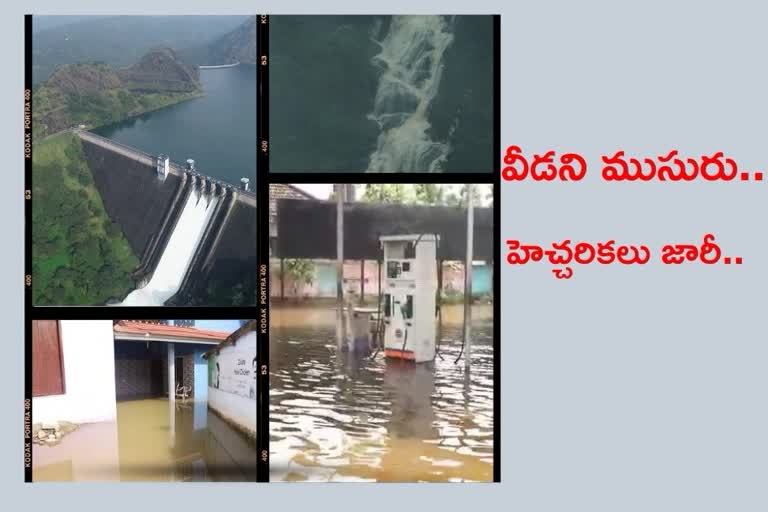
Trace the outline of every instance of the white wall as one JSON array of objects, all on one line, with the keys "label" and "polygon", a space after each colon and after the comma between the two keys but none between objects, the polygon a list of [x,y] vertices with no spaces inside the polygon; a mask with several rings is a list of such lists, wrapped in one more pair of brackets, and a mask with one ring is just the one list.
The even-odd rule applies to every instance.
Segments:
[{"label": "white wall", "polygon": [[85,423],[116,420],[116,405],[113,325],[111,320],[61,321],[61,338],[64,367],[65,394],[33,398],[33,423],[45,422],[61,420],[76,423]]},{"label": "white wall", "polygon": [[[220,375],[220,381],[223,387],[219,390],[209,382],[208,391],[208,405],[225,418],[237,424],[241,427],[255,434],[256,430],[256,399],[242,395],[244,389],[240,389],[241,394],[224,390],[228,388],[224,384],[225,375]],[[256,355],[256,334],[253,330],[236,341],[235,345],[229,345],[222,348],[219,355],[211,354],[208,359],[214,362],[219,358],[222,362],[240,358],[245,361],[248,370],[252,370],[251,362]],[[232,371],[231,364],[226,366],[222,365],[222,373]],[[243,378],[247,383],[253,378],[252,374]]]},{"label": "white wall", "polygon": [[233,422],[252,433],[256,433],[256,400],[249,399],[235,394],[224,392],[209,386],[208,391],[208,405],[226,419]]}]

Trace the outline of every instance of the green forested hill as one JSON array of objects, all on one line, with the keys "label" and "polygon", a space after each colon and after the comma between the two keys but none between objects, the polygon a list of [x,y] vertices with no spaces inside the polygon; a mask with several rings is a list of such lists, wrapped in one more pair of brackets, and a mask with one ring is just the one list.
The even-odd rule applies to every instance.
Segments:
[{"label": "green forested hill", "polygon": [[208,45],[207,58],[206,63],[211,65],[239,62],[245,64],[256,65],[256,17],[252,16],[241,25],[234,30],[217,39]]},{"label": "green forested hill", "polygon": [[33,208],[32,229],[33,299],[35,305],[101,305],[113,298],[121,299],[135,286],[129,275],[139,264],[119,226],[111,222],[105,210],[76,136],[67,133],[46,139],[35,144],[33,155]]},{"label": "green forested hill", "polygon": [[70,64],[60,67],[49,79],[33,89],[33,135],[38,139],[82,124],[90,129],[199,96],[202,92],[197,69],[179,59],[172,50],[165,48],[151,51],[130,67],[115,70],[103,63]]}]

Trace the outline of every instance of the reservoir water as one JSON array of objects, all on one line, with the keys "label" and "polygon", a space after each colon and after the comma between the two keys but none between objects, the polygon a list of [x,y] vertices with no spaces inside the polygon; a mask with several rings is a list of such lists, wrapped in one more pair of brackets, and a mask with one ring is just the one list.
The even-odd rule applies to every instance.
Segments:
[{"label": "reservoir water", "polygon": [[174,105],[111,125],[94,130],[98,134],[152,154],[168,154],[174,162],[183,163],[190,158],[195,160],[198,170],[207,175],[238,185],[242,177],[248,177],[254,186],[256,177],[256,102],[257,90],[255,66],[242,65],[232,68],[199,70],[205,96]]},{"label": "reservoir water", "polygon": [[468,376],[464,371],[464,360],[454,363],[461,350],[462,306],[444,306],[440,355],[435,362],[417,365],[399,360],[386,360],[380,353],[372,360],[337,351],[334,331],[335,313],[333,309],[316,307],[272,308],[270,318],[270,481],[378,481],[401,482],[434,481],[491,481],[493,476],[494,419],[493,414],[493,329],[492,306],[473,306],[472,349],[472,370]]}]

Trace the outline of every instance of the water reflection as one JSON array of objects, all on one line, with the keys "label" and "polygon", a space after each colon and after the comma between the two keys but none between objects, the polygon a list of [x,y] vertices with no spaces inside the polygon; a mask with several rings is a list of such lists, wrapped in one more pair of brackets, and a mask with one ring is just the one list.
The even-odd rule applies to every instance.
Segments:
[{"label": "water reflection", "polygon": [[256,450],[255,443],[233,428],[208,408],[206,402],[171,403],[164,398],[121,402],[117,403],[117,421],[81,425],[76,431],[65,437],[59,445],[51,447],[34,445],[33,451],[33,477],[35,481],[87,480],[158,481],[256,481]]},{"label": "water reflection", "polygon": [[380,354],[374,359],[362,359],[351,353],[338,353],[335,348],[334,311],[329,309],[307,308],[273,309],[271,315],[270,356],[271,361],[270,394],[270,480],[372,481],[492,481],[493,445],[493,330],[491,306],[475,306],[473,310],[473,328],[472,373],[466,376],[463,361],[453,364],[461,349],[461,308],[449,307],[444,308],[440,355],[435,362],[417,365],[403,361],[387,360]]}]

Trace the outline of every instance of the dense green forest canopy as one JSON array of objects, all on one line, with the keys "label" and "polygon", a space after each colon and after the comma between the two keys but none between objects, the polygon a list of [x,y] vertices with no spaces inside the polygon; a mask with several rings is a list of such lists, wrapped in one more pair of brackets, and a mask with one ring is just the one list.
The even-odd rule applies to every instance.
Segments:
[{"label": "dense green forest canopy", "polygon": [[97,92],[85,95],[66,94],[54,88],[43,86],[34,89],[33,94],[34,109],[33,114],[33,136],[36,140],[64,130],[82,125],[89,129],[113,123],[141,113],[147,112],[197,97],[202,93],[197,92],[167,93],[142,93],[130,92],[122,88]]},{"label": "dense green forest canopy", "polygon": [[180,59],[171,48],[150,51],[131,67],[115,70],[106,64],[97,62],[69,64],[60,67],[49,79],[33,88],[33,135],[36,140],[81,125],[88,129],[108,124],[202,95],[202,90],[197,69]]},{"label": "dense green forest canopy", "polygon": [[61,134],[36,143],[33,154],[33,207],[32,230],[33,298],[35,305],[101,305],[112,299],[122,299],[135,285],[129,274],[139,265],[119,225],[110,221],[94,183],[91,172],[83,156],[79,139],[71,134]]}]

